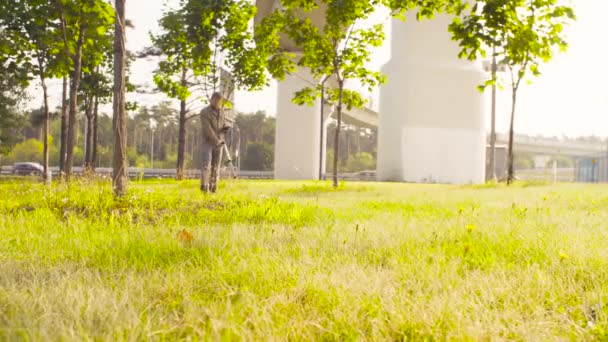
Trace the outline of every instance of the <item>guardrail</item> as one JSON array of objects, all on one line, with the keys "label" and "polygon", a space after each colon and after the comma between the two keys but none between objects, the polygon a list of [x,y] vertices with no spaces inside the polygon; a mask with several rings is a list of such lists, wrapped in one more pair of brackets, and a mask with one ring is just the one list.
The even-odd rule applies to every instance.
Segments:
[{"label": "guardrail", "polygon": [[[129,168],[129,177],[134,179],[141,178],[145,179],[156,178],[175,178],[176,174],[176,169],[161,169],[139,168]],[[273,179],[273,171],[239,171],[236,178],[255,179]],[[201,170],[190,169],[184,171],[185,178],[200,178]],[[101,176],[111,176],[113,168],[95,168],[95,174]],[[12,166],[5,166],[0,169],[0,174],[5,175],[13,175],[13,170]],[[84,171],[84,167],[74,167],[72,170],[73,174],[82,175]],[[59,167],[51,167],[50,169],[53,177],[59,176]],[[221,175],[223,177],[228,177],[232,174],[227,170],[222,170]]]},{"label": "guardrail", "polygon": [[[132,179],[162,179],[175,178],[176,174],[176,169],[161,169],[139,168],[129,168],[129,177]],[[241,170],[236,173],[236,178],[243,179],[274,179],[274,171],[253,171]],[[347,181],[376,181],[375,175],[365,172],[364,174],[360,173],[343,173],[339,174],[339,179]],[[201,170],[189,169],[184,172],[185,178],[194,179],[200,178]],[[102,176],[110,177],[112,173],[112,168],[105,168],[101,167],[95,169],[95,175]],[[12,166],[5,166],[0,169],[0,175],[12,175],[13,170]],[[84,167],[74,167],[72,170],[74,175],[82,175],[84,171]],[[54,179],[59,176],[59,167],[51,167],[51,172]],[[221,173],[221,177],[228,178],[232,176],[229,170],[224,169]],[[323,179],[332,179],[332,174],[325,174]]]},{"label": "guardrail", "polygon": [[534,181],[563,182],[576,182],[576,172],[575,168],[558,168],[554,170],[549,168],[546,169],[523,169],[515,170],[515,174],[516,178],[523,180]]}]

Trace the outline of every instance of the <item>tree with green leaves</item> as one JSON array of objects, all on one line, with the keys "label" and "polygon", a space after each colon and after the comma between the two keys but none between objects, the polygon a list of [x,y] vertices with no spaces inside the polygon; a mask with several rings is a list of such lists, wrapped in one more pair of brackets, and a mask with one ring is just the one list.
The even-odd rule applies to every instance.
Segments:
[{"label": "tree with green leaves", "polygon": [[167,58],[159,62],[159,69],[155,72],[154,80],[158,88],[170,97],[180,100],[179,123],[179,135],[177,153],[176,180],[180,180],[184,178],[185,146],[186,126],[189,119],[188,112],[188,100],[192,94],[191,88],[192,80],[194,76],[192,59],[193,57],[192,51],[196,46],[186,38],[185,16],[182,11],[169,11],[164,14],[159,23],[163,31],[160,35],[152,36],[152,40],[156,51],[152,50],[154,54],[163,54]]},{"label": "tree with green leaves", "polygon": [[[106,27],[105,39],[99,39],[96,46],[86,50],[83,54],[83,72],[80,84],[80,92],[81,104],[84,112],[86,132],[84,139],[85,143],[84,154],[84,165],[86,174],[93,174],[94,172],[97,151],[98,131],[97,125],[99,113],[99,105],[107,103],[111,100],[113,92],[110,74],[112,70],[113,53],[113,35],[110,27]],[[102,55],[102,59],[97,58]]]},{"label": "tree with green leaves", "polygon": [[246,151],[242,158],[241,168],[245,170],[264,171],[272,171],[274,162],[274,150],[273,146],[267,143],[263,142],[251,142],[247,144]]},{"label": "tree with green leaves", "polygon": [[24,127],[26,118],[20,114],[18,109],[20,101],[25,97],[25,90],[26,84],[10,70],[5,67],[5,64],[0,57],[0,155],[4,155],[8,154],[14,145],[19,142],[21,135],[20,131]]},{"label": "tree with green leaves", "polygon": [[[337,127],[334,137],[336,150],[334,155],[333,186],[338,187],[338,153],[343,107],[362,107],[366,101],[359,92],[345,88],[347,80],[356,80],[370,91],[385,81],[385,77],[379,72],[371,70],[368,66],[373,49],[380,46],[385,39],[382,25],[378,24],[368,28],[362,26],[361,22],[370,16],[381,2],[374,0],[349,0],[343,1],[323,0],[318,3],[313,0],[303,1],[282,1],[283,8],[264,20],[262,25],[278,26],[302,51],[300,58],[296,60],[278,56],[277,60],[282,62],[283,70],[293,71],[296,66],[309,69],[315,79],[329,80],[302,89],[295,94],[294,103],[311,105],[324,94],[322,101],[331,103],[336,105]],[[322,26],[318,27],[301,13],[311,14],[315,12],[323,16]]]},{"label": "tree with green leaves", "polygon": [[[246,113],[237,113],[235,120],[235,124],[239,127],[240,135],[241,148],[245,149],[249,142],[263,142],[274,146],[275,139],[276,121],[274,117],[269,116],[263,111],[257,111],[259,112],[244,114]],[[241,154],[245,154],[245,150],[240,150]]]},{"label": "tree with green leaves", "polygon": [[48,184],[50,180],[49,156],[50,122],[50,113],[47,80],[63,73],[67,68],[61,55],[62,47],[62,41],[57,23],[58,15],[55,7],[50,2],[42,0],[15,0],[10,5],[3,3],[0,7],[0,11],[4,13],[0,19],[7,39],[8,45],[12,46],[7,54],[20,65],[28,75],[27,80],[37,79],[40,83],[43,95],[44,127],[42,138],[44,148],[43,157],[43,164],[44,168],[43,177]]},{"label": "tree with green leaves", "polygon": [[[454,40],[458,41],[461,48],[460,57],[472,60],[486,56],[488,50],[492,51],[492,57],[497,59],[499,64],[505,65],[509,74],[509,84],[511,92],[511,108],[508,151],[508,166],[507,183],[511,184],[514,179],[514,158],[513,151],[514,123],[518,91],[522,83],[527,77],[540,75],[540,65],[549,61],[554,57],[556,51],[564,51],[567,47],[564,28],[576,18],[573,9],[559,0],[477,0],[464,18],[456,18],[450,27]],[[492,77],[479,87],[482,89],[497,82],[494,72]]]},{"label": "tree with green leaves", "polygon": [[[73,164],[74,154],[74,149],[76,142],[76,130],[78,107],[78,95],[83,68],[83,52],[94,48],[97,42],[107,37],[107,29],[114,21],[114,11],[108,2],[104,0],[52,0],[59,14],[59,22],[64,45],[64,54],[70,67],[69,107],[65,169],[66,176],[69,181]],[[98,54],[93,57],[98,61],[90,64],[98,65],[103,58],[103,54]]]},{"label": "tree with green leaves", "polygon": [[85,155],[84,166],[86,174],[93,174],[95,169],[96,149],[98,139],[97,124],[99,113],[99,105],[108,102],[112,95],[112,82],[107,74],[107,70],[97,67],[92,71],[84,74],[81,81],[82,105],[85,121],[84,151]]},{"label": "tree with green leaves", "polygon": [[60,119],[60,130],[59,137],[60,135],[59,163],[58,161],[60,175],[63,175],[65,171],[67,144],[68,120],[68,107],[69,105],[67,95],[68,97],[68,78],[66,74],[62,78],[62,93],[60,111],[61,112]]},{"label": "tree with green leaves", "polygon": [[260,89],[270,83],[266,71],[266,61],[269,54],[266,49],[260,49],[255,43],[256,38],[249,28],[249,22],[253,19],[256,9],[254,4],[245,0],[214,1],[182,0],[178,8],[165,13],[159,23],[162,29],[161,34],[152,37],[154,45],[164,57],[159,63],[159,69],[155,72],[154,80],[158,88],[170,97],[180,101],[178,150],[177,157],[177,179],[183,178],[187,123],[196,109],[195,104],[208,103],[213,92],[220,91],[229,104],[235,89],[255,90]]},{"label": "tree with green leaves", "polygon": [[[337,124],[334,136],[335,150],[333,156],[333,186],[338,187],[339,147],[343,107],[362,107],[366,102],[359,92],[346,87],[347,80],[357,82],[370,92],[379,85],[385,82],[385,76],[369,67],[371,53],[384,42],[383,24],[377,24],[366,28],[362,22],[370,17],[377,7],[386,6],[391,10],[391,15],[404,19],[407,11],[416,11],[416,19],[428,18],[439,12],[459,13],[464,6],[460,0],[319,0],[283,0],[280,7],[262,21],[260,28],[261,36],[274,36],[263,46],[276,52],[269,63],[269,72],[278,79],[283,79],[286,74],[295,71],[296,67],[307,68],[316,80],[323,80],[316,84],[305,88],[295,94],[294,103],[312,105],[317,99],[321,98],[322,105],[328,104],[335,105]],[[282,33],[294,43],[301,51],[300,56],[280,49],[280,36],[278,32]],[[316,16],[322,18],[320,25],[313,22],[307,15]]]},{"label": "tree with green leaves", "polygon": [[[464,19],[469,25],[476,22],[479,36],[462,37],[461,39],[466,39],[468,44],[483,44],[487,49],[491,59],[490,66],[490,77],[484,84],[479,87],[479,91],[484,91],[486,87],[491,86],[492,103],[491,104],[491,128],[490,137],[489,168],[489,179],[497,180],[496,169],[495,153],[496,135],[496,93],[498,81],[498,63],[497,58],[498,52],[501,47],[501,42],[505,40],[505,34],[508,33],[504,30],[501,21],[480,21],[480,17],[489,13],[507,11],[508,9],[498,2],[484,4],[481,12],[479,12],[480,6],[480,2],[474,4],[469,18]],[[463,25],[460,19],[456,19],[454,23],[450,25],[449,31],[462,34]],[[474,59],[477,57],[469,55],[468,58]],[[482,36],[482,40],[477,39]]]},{"label": "tree with green leaves", "polygon": [[429,19],[440,13],[453,14],[459,14],[467,7],[467,3],[471,0],[387,0],[382,3],[391,10],[391,15],[400,19],[405,20],[405,14],[409,12],[415,12],[415,16],[416,20]]},{"label": "tree with green leaves", "polygon": [[235,118],[235,124],[238,128],[238,132],[230,141],[231,146],[235,151],[234,157],[239,156],[241,169],[246,170],[258,170],[269,171],[273,169],[274,163],[274,148],[276,125],[276,119],[266,115],[262,110],[251,114],[238,113]]}]

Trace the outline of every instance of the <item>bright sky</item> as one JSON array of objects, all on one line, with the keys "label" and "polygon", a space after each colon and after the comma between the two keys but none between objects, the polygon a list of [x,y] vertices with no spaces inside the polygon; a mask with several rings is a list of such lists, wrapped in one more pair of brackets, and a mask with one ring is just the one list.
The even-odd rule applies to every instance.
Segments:
[{"label": "bright sky", "polygon": [[[578,20],[568,31],[570,46],[569,50],[541,69],[543,74],[530,85],[526,85],[521,89],[516,120],[516,131],[520,133],[550,135],[565,135],[572,136],[592,134],[608,137],[608,69],[605,62],[608,58],[608,44],[604,44],[601,38],[608,30],[608,21],[603,20],[608,10],[608,0],[576,0],[575,8]],[[136,26],[128,32],[128,46],[133,52],[151,44],[147,32],[158,30],[157,22],[161,15],[165,3],[176,3],[176,0],[127,0],[127,16]],[[272,115],[276,114],[276,83],[270,87],[257,93],[237,92],[235,102],[238,110],[248,112],[263,110]],[[133,81],[138,84],[152,84],[152,72],[155,66],[154,61],[139,61],[133,67]],[[502,92],[499,97],[497,127],[498,131],[507,131],[510,106],[509,94]],[[387,40],[384,47],[375,53],[374,64],[380,65],[390,58],[390,45]],[[142,104],[152,105],[159,101],[159,95],[139,97],[138,101]],[[377,15],[374,21],[384,19],[386,15]],[[56,91],[60,91],[60,84],[54,83],[53,87]],[[59,96],[55,95],[53,100],[58,102]],[[390,29],[388,22],[386,28]]]}]

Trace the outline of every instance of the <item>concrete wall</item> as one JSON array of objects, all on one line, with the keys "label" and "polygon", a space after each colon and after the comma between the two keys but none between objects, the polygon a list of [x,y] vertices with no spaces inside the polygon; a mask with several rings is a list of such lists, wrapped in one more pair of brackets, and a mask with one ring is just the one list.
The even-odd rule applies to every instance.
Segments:
[{"label": "concrete wall", "polygon": [[297,74],[288,76],[284,81],[278,83],[276,127],[275,160],[275,179],[306,180],[317,180],[319,175],[320,139],[320,99],[312,106],[299,106],[292,102],[293,97],[296,92],[316,82],[305,70],[299,70]]},{"label": "concrete wall", "polygon": [[[500,180],[506,179],[507,167],[507,146],[501,145],[495,145],[495,174],[499,181]],[[489,164],[489,154],[491,150],[490,146],[488,144],[486,147],[486,180],[490,180],[492,176],[491,172],[491,168]]]},{"label": "concrete wall", "polygon": [[392,59],[382,69],[388,76],[388,83],[381,88],[378,155],[378,179],[385,181],[436,182],[443,183],[482,183],[485,177],[485,135],[484,114],[486,107],[483,96],[476,87],[484,81],[484,75],[480,65],[458,59],[458,47],[450,38],[447,27],[452,18],[440,16],[435,19],[419,22],[411,17],[405,22],[392,20]]}]

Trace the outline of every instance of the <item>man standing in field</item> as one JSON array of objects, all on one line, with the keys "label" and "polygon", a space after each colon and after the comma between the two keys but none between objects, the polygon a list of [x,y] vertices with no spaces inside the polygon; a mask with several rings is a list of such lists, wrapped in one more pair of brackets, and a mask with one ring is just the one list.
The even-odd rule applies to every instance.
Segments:
[{"label": "man standing in field", "polygon": [[202,157],[201,180],[201,191],[216,193],[219,180],[219,175],[222,157],[222,152],[225,144],[224,139],[224,135],[230,127],[227,122],[225,116],[222,106],[223,97],[220,93],[216,92],[211,96],[210,105],[204,108],[201,112],[202,134]]}]

